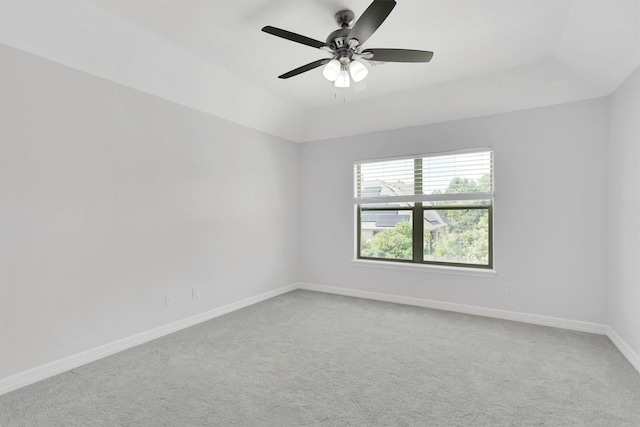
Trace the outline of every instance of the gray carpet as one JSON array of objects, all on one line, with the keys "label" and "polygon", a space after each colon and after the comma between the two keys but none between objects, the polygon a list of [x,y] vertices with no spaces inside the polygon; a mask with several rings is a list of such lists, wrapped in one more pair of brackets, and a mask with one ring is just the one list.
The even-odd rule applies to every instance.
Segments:
[{"label": "gray carpet", "polygon": [[0,426],[14,426],[452,426],[569,426],[640,426],[640,376],[606,337],[448,312],[304,291],[294,291],[137,347],[5,395],[0,397]]}]

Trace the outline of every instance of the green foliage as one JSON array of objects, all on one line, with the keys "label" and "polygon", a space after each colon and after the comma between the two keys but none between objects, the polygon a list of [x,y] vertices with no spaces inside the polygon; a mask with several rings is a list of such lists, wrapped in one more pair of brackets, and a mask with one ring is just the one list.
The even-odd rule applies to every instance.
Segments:
[{"label": "green foliage", "polygon": [[488,192],[492,190],[492,178],[491,174],[484,174],[480,179],[477,186],[477,191],[480,192]]},{"label": "green foliage", "polygon": [[[474,210],[446,210],[442,212],[450,222],[448,229],[450,233],[460,233],[465,232],[473,228],[478,222],[484,211]],[[457,177],[451,180],[444,193],[472,193],[480,191],[485,191],[490,182],[490,176],[487,174],[482,176],[479,182],[465,178],[461,178]],[[452,205],[456,202],[442,202],[441,205]],[[479,204],[479,201],[471,201],[464,204]]]},{"label": "green foliage", "polygon": [[461,193],[478,192],[478,184],[475,180],[471,180],[467,178],[454,177],[450,182],[447,189],[446,188],[445,193]]},{"label": "green foliage", "polygon": [[467,240],[465,243],[466,256],[473,260],[476,260],[483,264],[488,264],[489,244],[489,218],[488,213],[486,213],[481,216],[475,228],[468,233]]},{"label": "green foliage", "polygon": [[[461,261],[471,263],[484,264],[488,264],[488,215],[487,211],[475,211],[461,210],[456,212],[458,217],[465,225],[456,224],[452,222],[434,245],[434,255],[438,258],[455,262]],[[477,222],[474,224],[468,220],[473,217],[478,217]],[[445,211],[449,217],[452,211]]]},{"label": "green foliage", "polygon": [[[486,210],[466,209],[458,209],[452,210],[448,209],[440,211],[450,223],[441,233],[439,241],[433,245],[435,257],[453,261],[460,260],[467,262],[483,264],[488,263],[488,255],[489,251],[488,244],[488,214]],[[445,193],[458,193],[462,192],[469,193],[491,191],[491,178],[490,174],[485,174],[478,181],[457,177],[451,180]],[[480,204],[482,201],[473,201],[464,204]],[[448,202],[441,205],[454,205],[456,202]]]},{"label": "green foliage", "polygon": [[433,247],[433,236],[430,230],[427,230],[425,227],[423,238],[423,242],[424,246],[423,253],[425,255],[432,255]]},{"label": "green foliage", "polygon": [[487,192],[491,190],[491,184],[492,178],[490,174],[485,174],[477,181],[472,179],[456,177],[451,180],[445,192],[446,193],[464,193],[483,192]]},{"label": "green foliage", "polygon": [[367,257],[398,259],[412,259],[413,246],[412,231],[411,224],[407,221],[401,221],[392,229],[386,230],[379,232],[368,242],[363,242],[361,254]]}]

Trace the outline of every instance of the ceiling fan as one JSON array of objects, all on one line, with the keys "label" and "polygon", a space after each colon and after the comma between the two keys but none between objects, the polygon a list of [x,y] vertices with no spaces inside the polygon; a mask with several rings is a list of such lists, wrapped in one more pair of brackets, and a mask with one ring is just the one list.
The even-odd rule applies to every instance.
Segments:
[{"label": "ceiling fan", "polygon": [[281,80],[289,78],[324,65],[323,73],[324,77],[333,82],[336,87],[350,87],[350,76],[355,83],[363,80],[369,72],[361,60],[380,62],[430,62],[434,52],[417,50],[399,49],[363,49],[362,46],[384,21],[396,5],[395,0],[374,0],[357,21],[351,26],[355,16],[351,10],[342,10],[336,13],[335,17],[336,21],[341,28],[331,33],[324,42],[271,26],[265,26],[261,31],[295,42],[323,50],[329,53],[332,57],[317,60],[278,76]]}]

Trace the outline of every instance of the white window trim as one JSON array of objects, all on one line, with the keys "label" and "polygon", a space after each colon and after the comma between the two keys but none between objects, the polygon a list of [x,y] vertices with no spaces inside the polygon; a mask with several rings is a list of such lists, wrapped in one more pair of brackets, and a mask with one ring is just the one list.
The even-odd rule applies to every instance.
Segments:
[{"label": "white window trim", "polygon": [[437,157],[445,155],[449,155],[466,154],[476,153],[488,151],[493,151],[493,147],[487,146],[485,147],[479,147],[471,149],[465,149],[449,151],[432,152],[427,154],[418,154],[390,157],[374,158],[355,161],[354,165],[386,161],[400,160],[409,159],[422,158]]}]

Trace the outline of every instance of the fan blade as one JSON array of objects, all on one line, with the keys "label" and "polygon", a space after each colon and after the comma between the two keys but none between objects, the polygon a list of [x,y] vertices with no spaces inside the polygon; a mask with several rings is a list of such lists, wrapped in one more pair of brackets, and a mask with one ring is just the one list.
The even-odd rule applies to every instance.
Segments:
[{"label": "fan blade", "polygon": [[331,57],[326,59],[323,59],[315,61],[295,69],[288,72],[277,77],[281,79],[286,79],[316,68],[326,64],[331,61]]},{"label": "fan blade", "polygon": [[282,38],[302,44],[317,48],[322,48],[327,46],[327,44],[323,42],[314,39],[281,29],[275,27],[269,26],[265,26],[262,31]]},{"label": "fan blade", "polygon": [[373,2],[365,11],[353,26],[347,37],[347,45],[351,39],[358,39],[359,45],[363,45],[366,41],[378,28],[384,21],[396,5],[395,0],[374,0]]},{"label": "fan blade", "polygon": [[433,56],[433,52],[416,50],[398,49],[366,49],[361,53],[370,53],[374,56],[370,60],[385,62],[429,62]]}]

